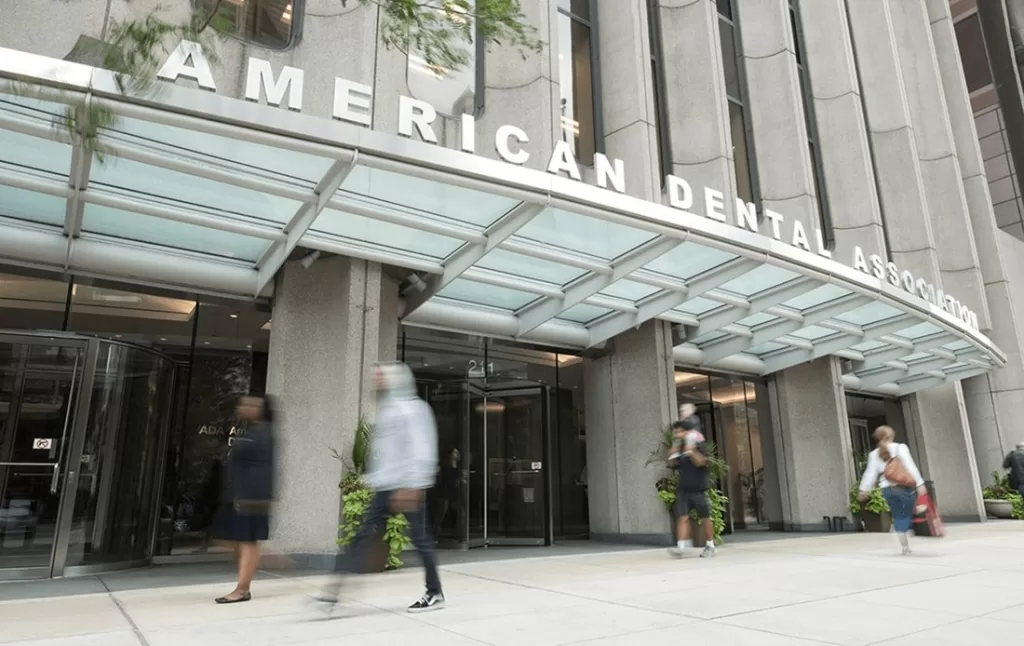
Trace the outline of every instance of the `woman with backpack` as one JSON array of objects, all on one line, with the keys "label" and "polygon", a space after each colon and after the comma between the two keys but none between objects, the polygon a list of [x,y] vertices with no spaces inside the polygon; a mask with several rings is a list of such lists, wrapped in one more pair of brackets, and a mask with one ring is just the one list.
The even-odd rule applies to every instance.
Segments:
[{"label": "woman with backpack", "polygon": [[895,443],[895,431],[890,426],[879,426],[873,434],[878,446],[868,455],[868,462],[859,487],[860,492],[858,497],[861,502],[866,501],[876,482],[881,486],[883,496],[890,508],[894,528],[902,547],[902,555],[910,555],[909,537],[918,495],[927,494],[923,479],[912,458],[907,444]]}]

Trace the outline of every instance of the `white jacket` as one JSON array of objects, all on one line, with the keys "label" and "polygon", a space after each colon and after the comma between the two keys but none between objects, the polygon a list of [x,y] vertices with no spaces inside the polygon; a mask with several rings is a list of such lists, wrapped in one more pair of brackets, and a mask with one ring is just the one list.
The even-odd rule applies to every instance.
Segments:
[{"label": "white jacket", "polygon": [[417,396],[414,377],[406,365],[398,363],[380,365],[387,389],[378,394],[381,398],[378,408],[375,431],[372,438],[365,481],[374,491],[391,491],[399,489],[426,489],[434,486],[438,465],[438,444],[435,418],[431,407]]},{"label": "white jacket", "polygon": [[[886,462],[879,454],[879,450],[877,448],[868,455],[868,462],[860,484],[860,491],[867,492],[873,488],[877,480],[881,488],[887,488],[893,485],[882,474],[885,468]],[[894,442],[889,445],[890,453],[897,459],[901,460],[907,471],[915,481],[916,486],[924,485],[924,481],[914,461],[906,444],[899,444]]]}]

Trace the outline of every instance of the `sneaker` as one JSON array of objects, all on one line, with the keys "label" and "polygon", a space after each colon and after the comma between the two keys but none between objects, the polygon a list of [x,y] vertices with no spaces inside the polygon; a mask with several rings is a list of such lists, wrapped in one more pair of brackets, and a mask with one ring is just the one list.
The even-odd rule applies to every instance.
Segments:
[{"label": "sneaker", "polygon": [[912,549],[908,546],[902,548],[902,555],[905,556],[910,556],[913,554]]},{"label": "sneaker", "polygon": [[435,594],[427,593],[408,608],[408,612],[415,613],[427,612],[441,609],[445,607],[445,599],[443,594]]},{"label": "sneaker", "polygon": [[701,558],[711,558],[717,555],[717,548],[712,544],[707,544],[704,548],[700,555]]},{"label": "sneaker", "polygon": [[677,546],[673,546],[668,549],[669,555],[676,559],[681,559],[684,555],[683,550]]}]

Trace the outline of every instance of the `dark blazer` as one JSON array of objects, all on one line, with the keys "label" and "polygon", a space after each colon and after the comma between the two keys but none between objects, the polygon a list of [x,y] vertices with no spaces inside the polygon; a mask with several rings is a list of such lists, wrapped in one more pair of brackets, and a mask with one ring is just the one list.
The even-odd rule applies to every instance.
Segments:
[{"label": "dark blazer", "polygon": [[273,428],[268,424],[261,423],[250,427],[245,434],[234,438],[228,458],[228,470],[224,497],[226,502],[244,501],[273,501],[275,490],[275,445]]}]

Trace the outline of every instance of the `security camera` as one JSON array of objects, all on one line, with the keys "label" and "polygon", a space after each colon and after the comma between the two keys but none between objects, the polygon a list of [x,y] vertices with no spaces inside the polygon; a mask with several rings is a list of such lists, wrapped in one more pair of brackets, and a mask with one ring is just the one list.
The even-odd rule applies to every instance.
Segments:
[{"label": "security camera", "polygon": [[315,250],[303,257],[300,261],[302,267],[307,270],[314,264],[321,254],[320,250]]}]

